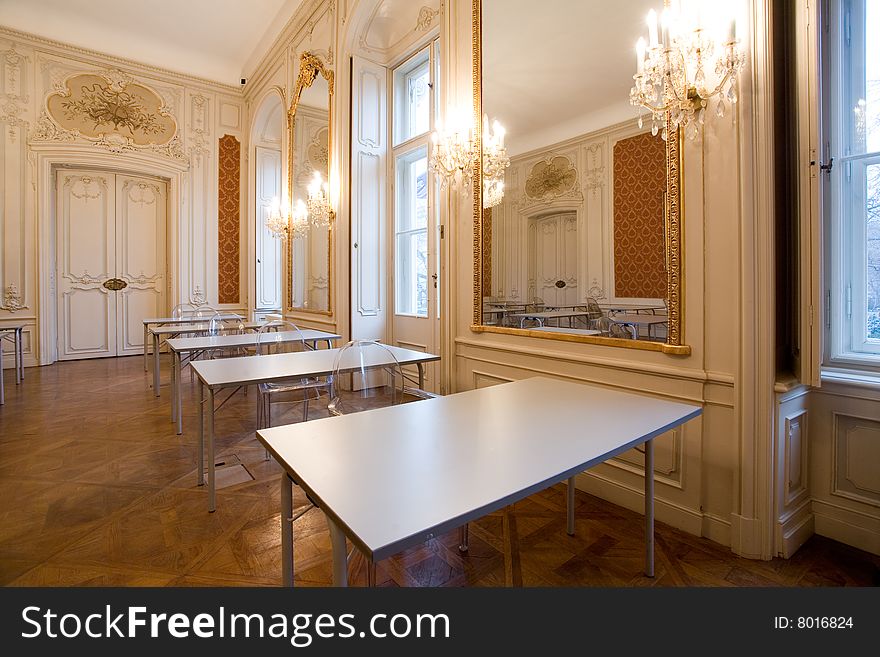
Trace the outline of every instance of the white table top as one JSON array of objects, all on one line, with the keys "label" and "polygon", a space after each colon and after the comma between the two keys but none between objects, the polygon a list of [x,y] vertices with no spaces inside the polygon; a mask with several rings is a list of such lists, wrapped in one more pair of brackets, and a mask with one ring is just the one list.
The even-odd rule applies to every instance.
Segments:
[{"label": "white table top", "polygon": [[609,316],[610,319],[616,323],[629,324],[640,324],[645,325],[652,324],[664,324],[668,322],[668,317],[665,315],[649,315],[627,314],[614,314]]},{"label": "white table top", "polygon": [[[181,317],[162,317],[146,318],[142,320],[145,325],[154,324],[183,324],[205,322],[209,322],[213,316],[196,318],[191,316],[185,316]],[[234,313],[220,313],[220,317],[223,319],[229,319],[238,317],[242,317]]]},{"label": "white table top", "polygon": [[[250,333],[233,335],[181,338],[168,339],[166,343],[173,352],[201,350],[220,349],[229,347],[250,346],[256,346],[258,333]],[[279,332],[270,334],[272,338],[270,342],[293,342],[301,338],[308,342],[313,342],[325,340],[336,340],[341,339],[340,335],[309,329],[304,329],[299,333],[292,331]]]},{"label": "white table top", "polygon": [[[185,324],[179,324],[153,327],[149,329],[151,334],[162,336],[169,335],[176,335],[190,333],[198,333],[206,331],[208,321],[197,323],[189,322]],[[259,329],[266,322],[244,322],[244,328],[250,330]]]},{"label": "white table top", "polygon": [[[191,367],[202,382],[209,387],[219,387],[245,385],[256,383],[279,381],[300,377],[329,375],[333,373],[336,354],[341,350],[337,348],[304,352],[233,358],[227,358],[219,360],[202,360],[191,363]],[[439,361],[440,356],[386,345],[391,350],[401,366],[412,364]],[[372,359],[365,362],[370,367],[386,362]],[[379,354],[379,350],[368,352],[368,356],[374,357]],[[357,365],[352,362],[352,369]]]},{"label": "white table top", "polygon": [[27,325],[23,324],[7,324],[0,327],[0,332],[9,331],[16,331],[21,330]]},{"label": "white table top", "polygon": [[666,306],[661,304],[649,304],[629,303],[623,302],[619,303],[605,302],[597,302],[600,307],[607,310],[619,310],[623,311],[632,310],[658,310],[665,309]]},{"label": "white table top", "polygon": [[478,518],[657,436],[701,414],[701,407],[592,386],[538,377],[472,391],[348,415],[260,430],[256,434],[276,459],[368,557],[378,560]]},{"label": "white table top", "polygon": [[587,315],[589,311],[569,309],[571,310],[563,310],[541,311],[513,313],[509,316],[519,318],[523,318],[546,319],[568,317]]},{"label": "white table top", "polygon": [[526,330],[534,331],[560,333],[582,335],[597,335],[601,334],[601,331],[589,329],[584,329],[561,327],[545,327],[531,327]]}]

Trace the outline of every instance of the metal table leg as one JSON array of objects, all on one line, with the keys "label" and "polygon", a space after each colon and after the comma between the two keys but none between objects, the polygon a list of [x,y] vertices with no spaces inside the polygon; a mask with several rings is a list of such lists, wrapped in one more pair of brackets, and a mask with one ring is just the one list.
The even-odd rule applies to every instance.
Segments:
[{"label": "metal table leg", "polygon": [[160,396],[159,385],[160,372],[159,347],[159,336],[154,332],[152,333],[153,351],[153,378],[154,396],[158,397]]},{"label": "metal table leg", "polygon": [[3,353],[3,341],[1,336],[0,339],[0,405],[5,404],[5,393],[3,371],[2,367]]},{"label": "metal table leg", "polygon": [[327,521],[330,532],[332,546],[333,562],[333,585],[336,587],[348,587],[347,574],[347,559],[346,538],[344,533],[329,515],[327,515]]},{"label": "metal table leg", "polygon": [[197,482],[199,486],[203,486],[205,482],[204,477],[204,439],[205,435],[204,418],[205,396],[204,389],[205,387],[200,378],[198,381],[198,394],[199,406],[198,410],[199,420],[198,460],[198,469]]},{"label": "metal table leg", "polygon": [[424,365],[420,361],[417,365],[419,381],[419,389],[424,391]]},{"label": "metal table leg", "polygon": [[645,456],[644,460],[645,480],[645,510],[646,532],[646,559],[645,574],[649,577],[654,577],[654,451],[653,439],[645,442]]},{"label": "metal table leg", "polygon": [[458,547],[459,551],[463,553],[468,551],[469,543],[469,526],[467,522],[459,528],[459,545]]},{"label": "metal table leg", "polygon": [[175,352],[175,388],[176,406],[177,428],[177,435],[182,435],[182,425],[183,427],[182,416],[182,357],[180,352]]},{"label": "metal table leg", "polygon": [[149,360],[148,356],[149,348],[149,326],[145,321],[144,326],[143,337],[144,359],[144,371],[147,372],[149,368]]},{"label": "metal table leg", "polygon": [[214,456],[215,446],[214,423],[215,423],[214,412],[214,391],[212,387],[208,386],[208,390],[207,403],[209,407],[207,434],[208,432],[208,446],[207,450],[208,462],[208,480],[209,512],[215,512],[215,454]]},{"label": "metal table leg", "polygon": [[20,384],[23,378],[22,357],[22,329],[16,328],[13,333],[14,345],[14,355],[15,377],[16,385]]},{"label": "metal table leg", "polygon": [[575,503],[575,477],[573,476],[567,480],[567,501],[566,505],[567,515],[567,531],[568,535],[573,536],[575,533],[575,515],[574,511]]},{"label": "metal table leg", "polygon": [[281,499],[282,507],[281,512],[282,568],[282,582],[284,587],[294,587],[294,577],[293,530],[293,482],[285,471],[281,476]]},{"label": "metal table leg", "polygon": [[176,385],[175,378],[176,374],[175,355],[173,349],[170,353],[171,359],[171,370],[170,374],[171,378],[171,399],[170,404],[171,418],[171,422],[174,423],[177,417],[176,410]]}]

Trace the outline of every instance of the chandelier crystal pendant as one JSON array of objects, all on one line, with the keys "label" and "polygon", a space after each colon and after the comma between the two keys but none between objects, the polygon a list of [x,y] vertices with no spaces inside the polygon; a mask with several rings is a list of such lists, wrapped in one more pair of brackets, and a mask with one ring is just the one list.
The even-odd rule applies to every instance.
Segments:
[{"label": "chandelier crystal pendant", "polygon": [[[636,46],[637,69],[630,95],[631,104],[649,111],[652,123],[652,134],[662,133],[663,139],[667,138],[667,118],[674,129],[682,128],[690,139],[696,138],[703,123],[709,99],[717,96],[716,115],[722,118],[737,100],[737,81],[745,63],[745,53],[741,50],[734,18],[721,15],[727,4],[706,0],[691,0],[685,3],[686,11],[679,0],[665,0],[659,23],[656,12],[652,9],[647,15],[648,39],[640,38]],[[639,112],[639,127],[643,126],[643,115]]]},{"label": "chandelier crystal pendant", "polygon": [[296,202],[295,207],[290,219],[290,232],[294,238],[299,238],[304,237],[308,234],[310,226],[308,216],[308,211],[303,201],[299,198]]},{"label": "chandelier crystal pendant", "polygon": [[492,125],[494,131],[490,132],[488,115],[483,116],[483,141],[482,174],[483,186],[482,193],[484,210],[496,206],[501,203],[504,195],[504,171],[511,165],[504,143],[505,130],[496,119]]},{"label": "chandelier crystal pendant", "polygon": [[430,167],[431,172],[439,177],[442,190],[448,187],[459,187],[462,195],[466,195],[472,183],[473,177],[472,165],[475,154],[475,146],[471,128],[459,125],[446,131],[436,131],[431,134],[433,148],[431,152]]},{"label": "chandelier crystal pendant", "polygon": [[328,183],[324,182],[320,173],[315,171],[313,180],[308,189],[307,213],[309,221],[315,226],[319,228],[326,228],[330,226],[331,222],[331,210],[329,200],[329,187]]},{"label": "chandelier crystal pendant", "polygon": [[273,202],[265,225],[274,238],[284,240],[291,238],[299,238],[305,236],[309,231],[308,215],[306,207],[302,200],[297,200],[295,209],[292,213],[286,203],[282,206],[276,197]]}]

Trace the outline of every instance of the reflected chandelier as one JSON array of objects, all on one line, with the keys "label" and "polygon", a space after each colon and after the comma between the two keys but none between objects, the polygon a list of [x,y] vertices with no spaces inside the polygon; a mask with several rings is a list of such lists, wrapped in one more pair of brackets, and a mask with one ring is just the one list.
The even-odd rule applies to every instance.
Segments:
[{"label": "reflected chandelier", "polygon": [[332,211],[329,200],[329,187],[328,183],[323,181],[321,174],[315,170],[313,180],[308,189],[308,197],[307,206],[308,218],[312,225],[318,228],[328,228],[332,220]]},{"label": "reflected chandelier", "polygon": [[[430,167],[431,171],[439,176],[443,190],[448,186],[459,186],[463,196],[467,194],[473,182],[473,171],[472,164],[477,154],[471,126],[464,127],[464,122],[458,122],[456,127],[444,132],[435,131],[432,135],[433,146]],[[484,114],[483,121],[482,163],[483,197],[483,208],[490,208],[501,202],[504,192],[504,170],[511,164],[504,144],[505,129],[495,120],[492,126],[494,132],[490,132],[488,116]]]},{"label": "reflected chandelier", "polygon": [[[652,123],[652,135],[662,131],[663,139],[667,138],[667,118],[674,129],[682,128],[690,139],[697,137],[710,98],[718,96],[716,115],[723,118],[728,108],[737,102],[737,79],[746,61],[736,34],[736,20],[723,18],[718,11],[726,5],[715,0],[665,0],[660,19],[660,31],[658,35],[658,16],[652,8],[647,15],[649,39],[639,38],[637,45],[637,71],[630,94],[630,104],[649,110]],[[707,79],[707,68],[715,76],[713,85]],[[644,123],[640,110],[639,127]]]},{"label": "reflected chandelier", "polygon": [[274,238],[281,239],[297,238],[305,236],[308,232],[309,227],[307,209],[302,200],[297,200],[295,209],[292,214],[287,204],[283,208],[276,197],[273,201],[266,223],[266,228],[270,230]]}]

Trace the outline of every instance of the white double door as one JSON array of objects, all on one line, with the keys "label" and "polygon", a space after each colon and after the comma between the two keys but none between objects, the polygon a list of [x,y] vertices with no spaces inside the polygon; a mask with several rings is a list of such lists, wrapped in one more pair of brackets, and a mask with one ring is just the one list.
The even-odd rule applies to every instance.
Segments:
[{"label": "white double door", "polygon": [[574,212],[543,217],[533,221],[531,235],[531,264],[534,296],[541,299],[549,306],[570,306],[578,303],[578,253],[579,247],[577,217]]},{"label": "white double door", "polygon": [[143,318],[165,315],[167,185],[159,179],[103,171],[65,169],[58,172],[56,206],[58,359],[63,360],[143,354]]}]

